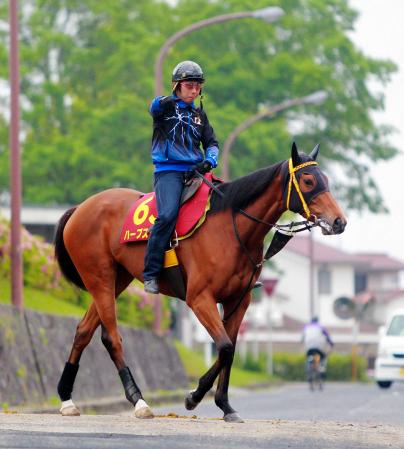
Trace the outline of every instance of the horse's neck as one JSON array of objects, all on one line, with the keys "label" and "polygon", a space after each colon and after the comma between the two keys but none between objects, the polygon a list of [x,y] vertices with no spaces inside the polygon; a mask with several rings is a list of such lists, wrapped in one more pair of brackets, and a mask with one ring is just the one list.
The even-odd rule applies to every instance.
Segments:
[{"label": "horse's neck", "polygon": [[[260,197],[259,197],[244,210],[254,217],[267,223],[275,224],[285,210],[282,192],[281,179],[274,179]],[[271,227],[258,223],[251,219],[240,214],[237,220],[239,233],[246,245],[254,248],[262,244],[266,235],[270,231]]]}]

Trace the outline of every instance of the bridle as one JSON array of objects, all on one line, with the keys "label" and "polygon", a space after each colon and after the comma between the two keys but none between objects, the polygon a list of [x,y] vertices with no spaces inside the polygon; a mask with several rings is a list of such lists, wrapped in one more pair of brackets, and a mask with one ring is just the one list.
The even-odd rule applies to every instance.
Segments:
[{"label": "bridle", "polygon": [[[288,162],[289,179],[287,192],[286,205],[286,209],[290,211],[290,201],[294,186],[299,198],[304,212],[306,216],[306,220],[300,221],[293,221],[288,224],[271,223],[256,217],[241,209],[233,210],[233,222],[236,235],[239,240],[239,235],[235,221],[235,217],[238,212],[253,221],[276,229],[284,233],[292,235],[299,232],[310,229],[317,226],[321,226],[322,220],[311,214],[306,201],[299,186],[296,176],[296,172],[308,166],[314,166],[319,164],[315,161],[308,161],[293,167],[292,157]],[[223,198],[224,196],[223,192],[201,174],[197,170],[193,173],[201,179],[216,193]]]},{"label": "bridle", "polygon": [[[288,162],[288,172],[289,178],[286,201],[286,209],[289,210],[292,192],[294,188],[300,200],[303,211],[306,216],[306,220],[284,224],[271,223],[256,217],[241,209],[233,210],[232,215],[233,228],[238,242],[242,250],[247,257],[252,266],[253,270],[248,283],[242,292],[234,308],[221,320],[225,323],[238,308],[247,292],[251,290],[251,285],[254,277],[259,268],[268,260],[281,250],[286,244],[297,232],[301,232],[305,230],[310,230],[315,227],[322,225],[322,220],[311,214],[306,201],[300,188],[296,175],[297,172],[305,167],[318,165],[317,161],[308,161],[300,164],[294,167],[291,157]],[[277,230],[272,240],[270,245],[261,261],[256,263],[250,254],[238,231],[236,220],[237,212],[257,223],[266,225]],[[195,170],[195,175],[199,177],[215,192],[223,198],[224,194],[213,183],[208,180],[199,172]]]},{"label": "bridle", "polygon": [[288,163],[289,173],[290,179],[289,177],[288,191],[287,195],[286,204],[287,210],[289,210],[292,190],[292,185],[294,186],[297,193],[300,199],[301,203],[303,209],[307,219],[309,219],[311,215],[310,211],[302,193],[297,180],[296,176],[296,172],[308,166],[318,165],[317,161],[311,161],[305,162],[295,167],[293,165],[292,158],[290,158]]}]

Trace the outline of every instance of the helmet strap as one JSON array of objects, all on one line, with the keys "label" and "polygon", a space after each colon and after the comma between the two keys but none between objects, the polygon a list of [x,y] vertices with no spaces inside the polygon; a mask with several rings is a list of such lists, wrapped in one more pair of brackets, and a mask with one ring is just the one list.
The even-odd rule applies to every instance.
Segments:
[{"label": "helmet strap", "polygon": [[172,93],[175,94],[178,87],[179,83],[178,81],[174,82],[172,84]]},{"label": "helmet strap", "polygon": [[202,88],[201,88],[200,92],[199,96],[200,94],[200,108],[202,111],[203,107],[203,103],[202,101],[204,97],[204,96],[202,92]]}]

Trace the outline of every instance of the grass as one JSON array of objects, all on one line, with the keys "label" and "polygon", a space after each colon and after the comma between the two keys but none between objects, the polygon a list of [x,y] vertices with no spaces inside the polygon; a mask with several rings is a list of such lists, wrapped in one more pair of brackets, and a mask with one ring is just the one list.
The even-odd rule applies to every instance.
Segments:
[{"label": "grass", "polygon": [[[83,308],[55,297],[45,291],[35,289],[28,287],[24,287],[23,294],[24,308],[34,310],[40,312],[58,315],[80,317],[84,315],[86,309]],[[0,303],[7,304],[11,303],[10,296],[10,281],[6,279],[0,279]]]},{"label": "grass", "polygon": [[[175,346],[182,362],[189,379],[192,381],[196,381],[198,379],[207,371],[202,354],[194,351],[186,347],[178,341],[176,341]],[[252,371],[243,370],[233,366],[231,373],[230,384],[234,387],[245,387],[253,385],[268,383],[270,381],[274,378],[265,373]]]}]

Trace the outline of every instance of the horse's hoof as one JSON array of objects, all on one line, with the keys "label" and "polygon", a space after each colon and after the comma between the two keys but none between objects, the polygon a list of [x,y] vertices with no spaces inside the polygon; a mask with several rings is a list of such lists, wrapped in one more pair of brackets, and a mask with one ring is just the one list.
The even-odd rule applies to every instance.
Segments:
[{"label": "horse's hoof", "polygon": [[62,416],[80,416],[80,412],[78,408],[73,404],[74,405],[69,405],[61,408],[60,411],[60,412]]},{"label": "horse's hoof", "polygon": [[135,417],[141,419],[150,419],[154,418],[154,415],[151,409],[147,406],[145,407],[143,407],[137,410],[135,410]]},{"label": "horse's hoof", "polygon": [[198,404],[198,402],[195,402],[192,397],[192,392],[190,392],[185,398],[185,407],[187,410],[191,410],[195,409]]},{"label": "horse's hoof", "polygon": [[224,415],[224,420],[225,422],[238,423],[244,423],[244,422],[238,414],[237,412],[232,412],[234,413],[231,413]]},{"label": "horse's hoof", "polygon": [[147,404],[143,399],[141,399],[136,403],[135,410],[135,417],[141,419],[149,419],[154,418],[154,414],[153,413]]}]

